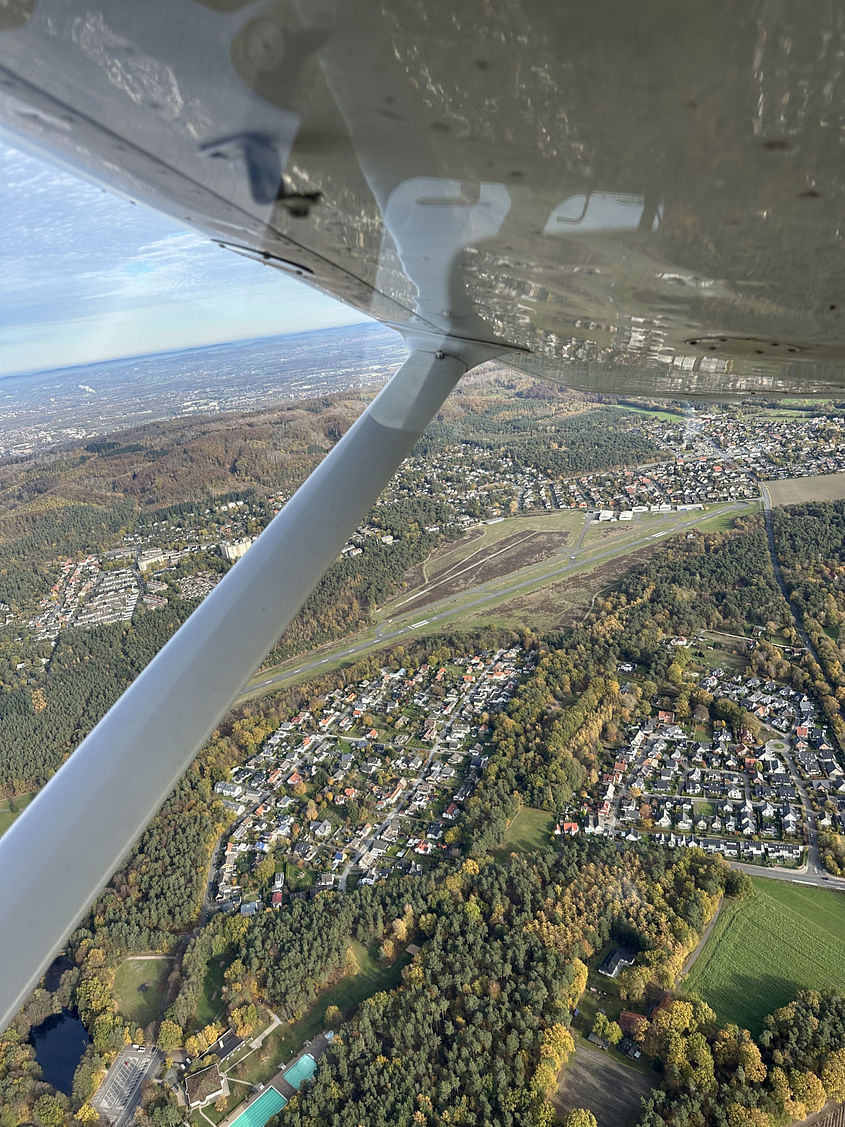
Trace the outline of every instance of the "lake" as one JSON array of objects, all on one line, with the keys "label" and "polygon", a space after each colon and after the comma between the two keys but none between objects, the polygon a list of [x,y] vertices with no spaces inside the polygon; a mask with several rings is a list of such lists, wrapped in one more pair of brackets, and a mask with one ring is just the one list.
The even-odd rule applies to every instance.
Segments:
[{"label": "lake", "polygon": [[60,1013],[52,1015],[39,1026],[31,1028],[30,1038],[45,1081],[67,1095],[71,1095],[74,1072],[91,1038],[75,1011],[64,1010]]}]

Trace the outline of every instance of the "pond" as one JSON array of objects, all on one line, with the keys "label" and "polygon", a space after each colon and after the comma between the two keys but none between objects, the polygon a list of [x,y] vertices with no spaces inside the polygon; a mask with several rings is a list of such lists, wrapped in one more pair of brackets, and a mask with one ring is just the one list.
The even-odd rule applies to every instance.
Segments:
[{"label": "pond", "polygon": [[60,1013],[52,1015],[41,1024],[31,1030],[30,1038],[45,1081],[67,1095],[71,1095],[74,1073],[87,1046],[90,1042],[90,1038],[76,1011],[64,1010]]}]

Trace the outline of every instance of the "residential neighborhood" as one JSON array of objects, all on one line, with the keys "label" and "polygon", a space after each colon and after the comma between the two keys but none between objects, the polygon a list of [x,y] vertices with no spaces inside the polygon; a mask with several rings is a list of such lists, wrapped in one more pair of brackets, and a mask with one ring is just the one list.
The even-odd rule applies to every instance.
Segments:
[{"label": "residential neighborhood", "polygon": [[301,712],[276,730],[257,753],[215,785],[215,795],[234,818],[219,848],[219,866],[213,877],[216,901],[222,908],[248,915],[267,905],[244,893],[244,879],[264,858],[273,857],[277,867],[269,906],[279,907],[288,896],[384,880],[392,871],[421,872],[427,858],[449,849],[450,833],[487,764],[488,716],[506,706],[521,679],[532,671],[536,654],[516,648],[473,653],[439,666],[424,664],[413,674],[402,668],[329,692],[319,713]]},{"label": "residential neighborhood", "polygon": [[[562,812],[555,829],[558,834],[596,833],[636,842],[646,835],[667,846],[699,846],[707,852],[721,853],[726,859],[761,864],[800,866],[814,827],[845,830],[845,776],[812,698],[774,681],[715,668],[700,680],[699,686],[714,697],[738,704],[762,723],[758,739],[745,729],[737,742],[723,721],[704,722],[705,709],[698,712],[700,739],[690,736],[689,726],[677,722],[673,711],[664,709],[629,729],[611,770],[606,772],[595,799],[581,809]],[[619,672],[632,672],[633,666],[625,666]],[[807,826],[811,809],[813,827]],[[631,686],[621,685],[622,694]]]}]

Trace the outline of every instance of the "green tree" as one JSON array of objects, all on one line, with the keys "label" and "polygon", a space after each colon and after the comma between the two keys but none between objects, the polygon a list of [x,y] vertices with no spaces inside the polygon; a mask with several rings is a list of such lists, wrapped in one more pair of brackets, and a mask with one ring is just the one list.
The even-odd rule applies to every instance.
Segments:
[{"label": "green tree", "polygon": [[64,1127],[67,1122],[67,1109],[57,1097],[50,1095],[42,1095],[35,1101],[34,1110],[37,1119],[43,1127]]},{"label": "green tree", "polygon": [[575,1108],[567,1114],[563,1121],[563,1127],[598,1127],[596,1118],[591,1110],[584,1108]]},{"label": "green tree", "polygon": [[598,1013],[593,1024],[593,1031],[595,1035],[614,1045],[618,1044],[621,1040],[623,1035],[620,1027],[618,1023],[608,1019],[606,1015],[602,1013]]},{"label": "green tree", "polygon": [[167,1054],[182,1046],[183,1036],[183,1032],[181,1027],[175,1022],[169,1019],[164,1019],[161,1023],[157,1040],[157,1047]]}]

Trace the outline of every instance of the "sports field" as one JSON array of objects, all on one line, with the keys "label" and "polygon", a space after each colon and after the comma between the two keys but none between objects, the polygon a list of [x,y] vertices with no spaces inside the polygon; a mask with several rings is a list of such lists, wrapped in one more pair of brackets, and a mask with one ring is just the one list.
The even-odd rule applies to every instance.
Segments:
[{"label": "sports field", "polygon": [[708,1001],[722,1022],[735,1022],[755,1034],[761,1032],[764,1015],[789,1001],[800,988],[824,989],[845,986],[845,895],[789,882],[753,877],[754,893],[748,900],[726,904],[708,941],[684,983],[684,988]]}]

